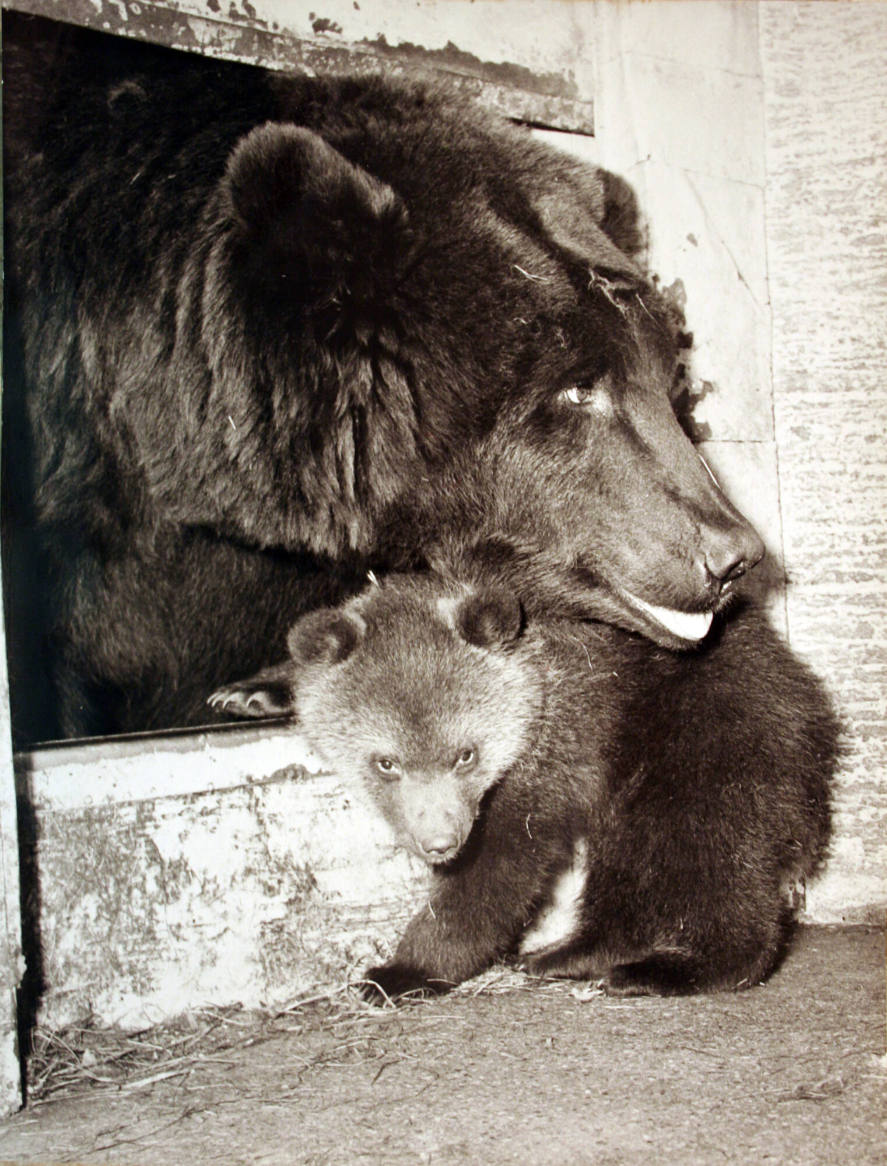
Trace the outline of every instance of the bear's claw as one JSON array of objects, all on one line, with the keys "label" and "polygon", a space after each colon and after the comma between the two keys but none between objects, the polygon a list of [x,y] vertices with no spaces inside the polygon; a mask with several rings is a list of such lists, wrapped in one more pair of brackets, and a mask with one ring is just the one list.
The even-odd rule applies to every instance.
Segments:
[{"label": "bear's claw", "polygon": [[216,712],[245,718],[260,719],[282,715],[289,711],[279,700],[275,700],[267,688],[253,686],[249,680],[224,686],[211,694],[206,703]]},{"label": "bear's claw", "polygon": [[360,985],[361,995],[369,1002],[377,1005],[402,1003],[407,997],[416,998],[444,994],[454,986],[451,982],[432,978],[420,969],[396,962],[368,969]]}]

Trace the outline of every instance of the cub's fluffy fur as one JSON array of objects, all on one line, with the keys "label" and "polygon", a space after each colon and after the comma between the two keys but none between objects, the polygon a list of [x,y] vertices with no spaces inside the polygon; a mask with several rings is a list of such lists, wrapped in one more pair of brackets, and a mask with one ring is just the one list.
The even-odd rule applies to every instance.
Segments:
[{"label": "cub's fluffy fur", "polygon": [[341,608],[316,611],[297,622],[289,637],[294,710],[307,739],[342,777],[365,782],[400,841],[435,867],[432,897],[407,927],[391,963],[368,971],[372,991],[392,998],[413,990],[441,992],[516,951],[550,903],[561,877],[570,872],[580,891],[570,930],[521,958],[537,974],[603,978],[608,990],[629,993],[679,993],[746,987],[766,977],[781,956],[789,915],[788,887],[821,865],[829,833],[829,783],[836,755],[836,722],[819,683],[752,608],[740,612],[695,653],[676,655],[612,627],[569,621],[529,621],[508,589],[403,575],[371,588]]}]

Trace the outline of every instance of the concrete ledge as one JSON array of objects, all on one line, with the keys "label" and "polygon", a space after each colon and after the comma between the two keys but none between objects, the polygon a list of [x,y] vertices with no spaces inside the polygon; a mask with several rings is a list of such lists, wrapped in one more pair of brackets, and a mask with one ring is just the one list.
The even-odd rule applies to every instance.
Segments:
[{"label": "concrete ledge", "polygon": [[141,1026],[207,1003],[277,1004],[320,985],[358,977],[365,964],[386,952],[423,893],[424,868],[394,848],[387,829],[359,790],[346,789],[335,777],[319,772],[319,764],[293,730],[281,723],[44,748],[16,758],[19,795],[31,809],[35,838],[30,842],[37,885],[34,901],[45,991],[38,1018],[56,1028],[90,1012],[102,1023]]},{"label": "concrete ledge", "polygon": [[[393,846],[390,833],[364,792],[325,772],[294,729],[279,721],[40,748],[16,757],[17,790],[33,835],[22,839],[30,860],[33,886],[27,894],[45,984],[37,1019],[55,1029],[92,1015],[97,1023],[139,1028],[205,1005],[273,1006],[359,977],[367,964],[386,958],[429,884],[426,867]],[[848,831],[839,818],[833,865],[806,891],[806,921],[882,922],[876,889],[851,878],[842,841]]]}]

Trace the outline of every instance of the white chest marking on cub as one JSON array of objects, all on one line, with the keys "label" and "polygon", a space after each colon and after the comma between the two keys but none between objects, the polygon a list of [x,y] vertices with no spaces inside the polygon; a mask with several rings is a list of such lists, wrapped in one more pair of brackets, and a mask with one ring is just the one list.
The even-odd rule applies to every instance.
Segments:
[{"label": "white chest marking on cub", "polygon": [[536,917],[525,932],[520,944],[520,952],[525,953],[537,951],[563,943],[576,933],[580,923],[581,909],[587,875],[587,845],[584,839],[579,839],[576,843],[571,863],[557,879],[553,886],[550,901],[541,907]]}]

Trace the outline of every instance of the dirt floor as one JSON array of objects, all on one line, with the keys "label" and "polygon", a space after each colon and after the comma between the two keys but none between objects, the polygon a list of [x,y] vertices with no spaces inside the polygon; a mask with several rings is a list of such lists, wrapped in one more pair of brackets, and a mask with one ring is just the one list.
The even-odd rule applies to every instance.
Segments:
[{"label": "dirt floor", "polygon": [[886,1160],[884,934],[870,929],[801,930],[789,957],[767,985],[746,992],[684,999],[614,999],[584,985],[533,982],[507,970],[494,971],[447,999],[373,1011],[348,990],[268,1016],[231,1009],[206,1009],[165,1028],[127,1036],[81,1028],[41,1040],[32,1063],[32,1104],[1,1127],[0,1160],[19,1163],[112,1163],[124,1166],[387,1164],[649,1164],[660,1163],[883,1164]]}]

